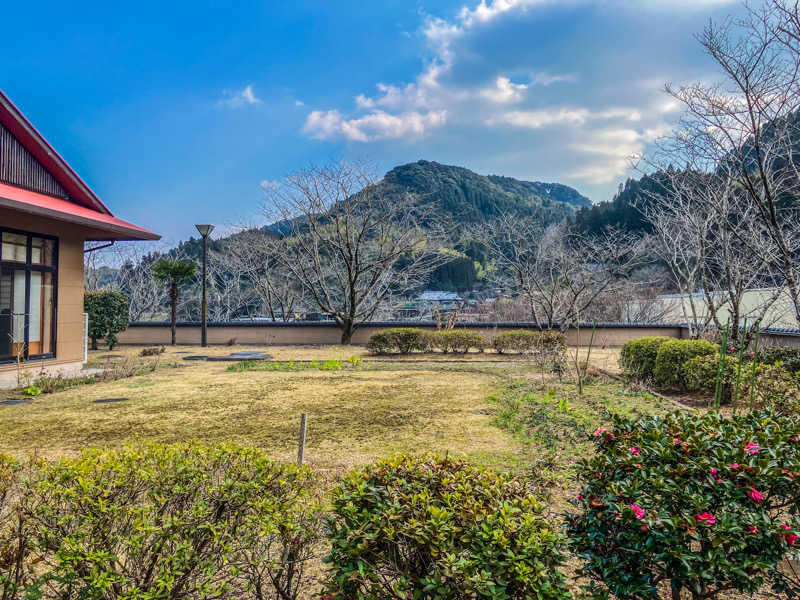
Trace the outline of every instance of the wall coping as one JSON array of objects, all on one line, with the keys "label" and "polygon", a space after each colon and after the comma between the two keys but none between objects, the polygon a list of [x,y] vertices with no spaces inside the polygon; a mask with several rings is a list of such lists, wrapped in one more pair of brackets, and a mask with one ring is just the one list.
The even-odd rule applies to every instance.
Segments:
[{"label": "wall coping", "polygon": [[[243,321],[229,322],[209,321],[208,327],[220,328],[259,327],[263,328],[296,327],[325,327],[340,328],[335,321]],[[653,328],[686,328],[684,323],[634,323],[600,322],[594,324],[590,322],[577,323],[580,328],[590,329],[594,326],[598,328],[628,328],[632,329]],[[493,322],[457,322],[454,328],[490,328],[495,327],[546,328],[546,324],[533,322]],[[372,321],[356,323],[355,327],[437,327],[437,321]],[[128,327],[170,327],[171,323],[167,321],[139,321],[130,323]],[[178,321],[176,327],[199,327],[203,324],[198,321]],[[555,323],[556,327],[560,327],[561,323]]]}]

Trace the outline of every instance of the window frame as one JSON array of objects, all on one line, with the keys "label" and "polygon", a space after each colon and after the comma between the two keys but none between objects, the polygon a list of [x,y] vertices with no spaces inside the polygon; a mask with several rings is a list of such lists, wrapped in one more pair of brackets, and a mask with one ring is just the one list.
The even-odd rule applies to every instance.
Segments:
[{"label": "window frame", "polygon": [[[24,361],[55,359],[57,354],[58,290],[59,238],[55,236],[7,227],[0,226],[0,267],[16,270],[25,270],[25,314],[23,330],[24,334],[23,338],[24,350],[22,357]],[[30,324],[31,276],[32,272],[50,273],[52,277],[53,297],[51,344],[51,352],[35,354],[30,354]],[[26,236],[26,262],[8,261],[2,259],[2,233],[8,233]],[[33,246],[33,238],[39,238],[53,241],[52,265],[36,264],[32,262]],[[15,363],[17,358],[4,358],[0,356],[0,365]]]}]

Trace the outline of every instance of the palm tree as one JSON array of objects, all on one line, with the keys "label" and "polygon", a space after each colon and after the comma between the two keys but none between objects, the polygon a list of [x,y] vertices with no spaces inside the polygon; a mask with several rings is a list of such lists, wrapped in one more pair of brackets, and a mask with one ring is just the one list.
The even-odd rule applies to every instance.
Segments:
[{"label": "palm tree", "polygon": [[179,294],[179,286],[195,276],[197,268],[196,264],[190,261],[171,258],[161,258],[152,265],[152,270],[155,277],[160,280],[168,284],[171,303],[171,344],[176,346],[176,336],[177,310]]}]

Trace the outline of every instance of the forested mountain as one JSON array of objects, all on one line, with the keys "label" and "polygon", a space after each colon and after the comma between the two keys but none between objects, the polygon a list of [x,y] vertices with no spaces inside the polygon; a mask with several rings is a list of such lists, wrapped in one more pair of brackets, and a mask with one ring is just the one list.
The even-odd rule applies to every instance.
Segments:
[{"label": "forested mountain", "polygon": [[[503,213],[534,217],[545,226],[574,216],[579,208],[592,206],[590,200],[573,188],[557,183],[530,182],[497,175],[483,176],[465,168],[421,160],[396,167],[389,171],[378,185],[391,189],[402,188],[418,196],[421,202],[433,205],[457,225],[453,243],[455,252],[453,261],[441,267],[433,275],[428,287],[439,289],[464,291],[472,289],[478,279],[478,271],[485,258],[478,247],[465,236],[467,226],[485,222]],[[200,239],[191,238],[175,248],[176,253],[189,258],[199,258],[201,254]],[[212,246],[219,246],[220,240],[216,240]]]},{"label": "forested mountain", "polygon": [[508,177],[494,175],[484,176],[462,167],[441,164],[436,162],[422,160],[396,167],[385,175],[382,184],[400,186],[412,193],[418,194],[423,201],[437,204],[442,211],[464,223],[483,222],[502,213],[508,213],[535,216],[545,223],[557,222],[573,214],[577,208],[590,206],[591,202],[574,189],[561,184],[523,181]]},{"label": "forested mountain", "polygon": [[666,191],[669,179],[662,172],[644,176],[640,179],[628,179],[611,200],[598,203],[592,206],[581,208],[574,217],[575,226],[584,233],[597,234],[610,227],[637,233],[642,232],[649,232],[651,229],[640,209],[642,207],[655,201],[655,196]]}]

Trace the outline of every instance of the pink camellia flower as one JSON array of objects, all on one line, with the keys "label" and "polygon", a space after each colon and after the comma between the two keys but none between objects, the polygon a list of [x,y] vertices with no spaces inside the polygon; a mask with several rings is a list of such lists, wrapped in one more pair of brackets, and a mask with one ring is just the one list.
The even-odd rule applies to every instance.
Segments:
[{"label": "pink camellia flower", "polygon": [[759,530],[758,529],[756,526],[752,525],[751,524],[748,528],[749,532],[752,534],[757,534]]},{"label": "pink camellia flower", "polygon": [[640,453],[640,449],[637,447],[633,447],[629,448],[630,453],[634,456],[638,456]]},{"label": "pink camellia flower", "polygon": [[[793,546],[798,539],[797,535],[792,533],[788,533],[783,536],[788,546]],[[787,531],[791,529],[788,525],[784,524],[780,525],[780,527]]]},{"label": "pink camellia flower", "polygon": [[707,511],[702,513],[698,514],[697,513],[696,518],[698,522],[703,522],[708,525],[711,526],[715,524],[716,520],[715,516]]},{"label": "pink camellia flower", "polygon": [[718,475],[718,471],[716,468],[712,468],[711,467],[710,472],[714,480],[718,483],[722,480],[721,479]]},{"label": "pink camellia flower", "polygon": [[737,470],[738,469],[740,465],[738,463],[734,463],[731,465],[731,469],[733,470]]},{"label": "pink camellia flower", "polygon": [[678,438],[673,438],[673,445],[677,445],[681,443],[681,440]]},{"label": "pink camellia flower", "polygon": [[800,439],[798,436],[795,436],[791,438],[792,443],[793,442],[798,442]]},{"label": "pink camellia flower", "polygon": [[583,500],[583,495],[581,494],[579,494],[576,496],[577,500]]},{"label": "pink camellia flower", "polygon": [[636,504],[631,504],[631,508],[635,515],[637,519],[638,520],[642,520],[644,516],[644,510]]},{"label": "pink camellia flower", "polygon": [[753,455],[758,453],[759,451],[759,446],[758,444],[753,442],[749,442],[745,447],[745,449],[749,454]]},{"label": "pink camellia flower", "polygon": [[747,496],[756,502],[761,502],[763,499],[763,495],[753,487],[752,486],[748,492],[747,491]]},{"label": "pink camellia flower", "polygon": [[602,435],[606,430],[605,428],[601,427],[600,427],[593,433],[594,437],[598,437]]}]

